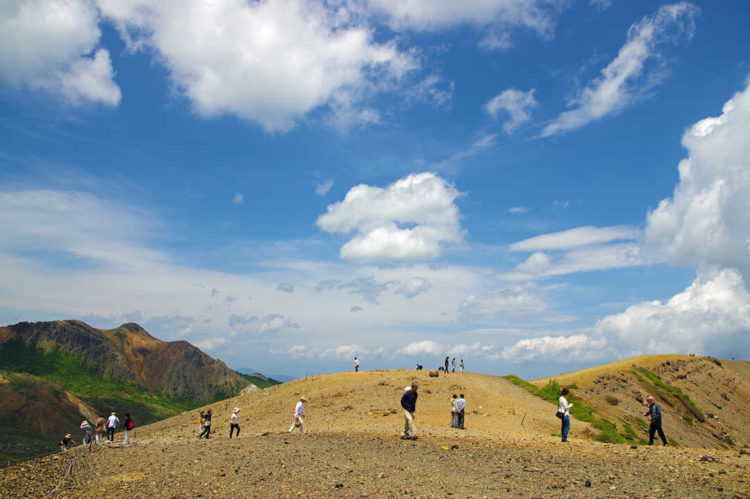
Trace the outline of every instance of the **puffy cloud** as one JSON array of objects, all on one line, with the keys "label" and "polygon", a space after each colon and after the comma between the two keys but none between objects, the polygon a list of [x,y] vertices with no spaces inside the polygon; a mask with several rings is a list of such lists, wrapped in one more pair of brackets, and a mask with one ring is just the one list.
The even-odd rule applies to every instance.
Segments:
[{"label": "puffy cloud", "polygon": [[426,279],[419,277],[414,277],[407,280],[396,292],[408,298],[413,298],[417,296],[421,293],[426,292],[432,287],[432,284]]},{"label": "puffy cloud", "polygon": [[665,303],[654,301],[633,305],[623,312],[603,318],[594,327],[594,334],[607,339],[621,351],[636,354],[665,352],[700,353],[709,352],[713,343],[735,334],[750,335],[750,296],[740,273],[733,269],[725,269],[714,275],[699,276],[686,290],[674,296]]},{"label": "puffy cloud", "polygon": [[242,204],[244,201],[244,195],[240,193],[236,193],[233,198],[232,200],[232,204],[236,206]]},{"label": "puffy cloud", "polygon": [[120,103],[121,97],[120,89],[115,82],[109,52],[105,49],[97,49],[101,34],[98,25],[98,12],[91,2],[83,0],[36,0],[18,1],[11,0],[0,5],[0,81],[13,86],[25,86],[34,90],[44,90],[73,104],[91,102],[114,106]]},{"label": "puffy cloud", "polygon": [[517,285],[498,290],[482,295],[471,295],[465,298],[459,307],[460,316],[465,320],[472,321],[483,319],[505,317],[523,317],[543,313],[547,308],[546,300],[536,292],[533,286],[529,285],[523,286]]},{"label": "puffy cloud", "polygon": [[515,89],[507,89],[502,92],[491,99],[484,106],[484,110],[493,117],[497,117],[500,111],[504,111],[509,115],[509,119],[504,122],[503,126],[503,130],[509,134],[513,132],[522,124],[531,119],[531,110],[539,105],[534,96],[535,89],[525,92]]},{"label": "puffy cloud", "polygon": [[362,184],[352,188],[341,202],[327,206],[327,212],[318,218],[316,225],[325,232],[346,234],[355,231],[356,235],[341,248],[340,255],[344,259],[385,260],[400,260],[437,257],[441,252],[443,243],[458,243],[462,239],[458,209],[453,201],[460,195],[455,187],[433,173],[412,174],[384,188],[374,187]]},{"label": "puffy cloud", "polygon": [[519,362],[537,359],[555,361],[563,363],[570,362],[579,362],[601,358],[601,350],[606,344],[606,340],[592,338],[585,334],[577,334],[569,336],[546,336],[521,340],[513,345],[504,348],[500,356],[503,360]]},{"label": "puffy cloud", "polygon": [[[102,13],[117,25],[123,38],[134,51],[143,47],[154,52],[167,69],[175,87],[191,101],[196,112],[203,116],[230,114],[259,124],[268,130],[287,130],[310,111],[326,106],[333,111],[333,121],[370,122],[377,118],[359,104],[366,93],[386,88],[415,67],[415,62],[409,54],[400,52],[393,43],[376,43],[371,29],[359,24],[343,4],[329,5],[301,0],[264,1],[222,0],[207,2],[200,0],[98,0]],[[190,26],[190,36],[185,36],[185,26]]]},{"label": "puffy cloud", "polygon": [[750,141],[747,134],[750,129],[750,80],[748,86],[725,104],[721,115],[699,121],[684,134],[682,142],[690,155],[679,163],[679,181],[671,198],[662,200],[654,210],[648,213],[645,234],[645,250],[651,259],[665,259],[679,264],[692,263],[738,268],[743,274],[745,282],[750,282],[750,188]]},{"label": "puffy cloud", "polygon": [[677,43],[682,40],[691,38],[695,28],[694,23],[699,9],[686,1],[662,6],[655,14],[647,16],[629,28],[626,42],[620,49],[616,58],[602,70],[600,76],[589,83],[572,101],[573,108],[562,113],[542,130],[539,136],[544,137],[567,132],[584,126],[591,122],[620,111],[639,99],[660,80],[660,74],[649,69],[646,64],[650,59],[659,59],[661,45],[667,42]]},{"label": "puffy cloud", "polygon": [[509,248],[512,251],[525,251],[558,250],[593,244],[599,244],[613,241],[635,239],[639,236],[640,231],[634,227],[626,226],[597,227],[589,226],[584,226],[554,233],[544,234],[511,244]]},{"label": "puffy cloud", "polygon": [[560,253],[550,254],[543,252],[535,252],[525,261],[517,265],[513,272],[504,273],[499,275],[500,278],[508,280],[527,280],[553,276],[642,265],[646,263],[641,254],[641,245],[634,243],[621,243],[623,244],[593,245]]},{"label": "puffy cloud", "polygon": [[423,340],[423,341],[411,343],[402,348],[397,350],[396,354],[409,356],[422,355],[439,355],[446,350],[444,346],[433,341],[429,340]]}]

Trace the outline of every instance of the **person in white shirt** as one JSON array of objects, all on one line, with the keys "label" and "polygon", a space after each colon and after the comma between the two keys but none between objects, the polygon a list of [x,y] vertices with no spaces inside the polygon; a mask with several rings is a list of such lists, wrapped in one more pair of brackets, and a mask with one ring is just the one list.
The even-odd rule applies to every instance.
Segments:
[{"label": "person in white shirt", "polygon": [[238,416],[238,412],[241,410],[237,407],[235,407],[231,416],[230,421],[230,439],[231,439],[236,428],[237,438],[239,437],[240,431],[239,421]]},{"label": "person in white shirt", "polygon": [[466,401],[464,398],[464,394],[460,394],[458,399],[456,402],[457,424],[457,428],[464,429],[464,417],[465,413]]},{"label": "person in white shirt", "polygon": [[295,427],[299,426],[302,433],[306,432],[303,418],[305,415],[304,403],[308,401],[303,395],[300,399],[296,405],[294,413],[294,418],[293,423],[289,430],[289,433],[292,433]]},{"label": "person in white shirt", "polygon": [[451,427],[456,429],[458,420],[456,409],[457,395],[453,394],[451,401]]},{"label": "person in white shirt", "polygon": [[114,437],[116,425],[121,421],[117,417],[115,412],[112,412],[110,417],[108,419],[106,424],[107,428],[107,442],[114,442]]},{"label": "person in white shirt", "polygon": [[569,390],[566,388],[564,388],[561,393],[559,400],[559,405],[558,412],[563,413],[561,429],[562,442],[567,442],[567,438],[570,427],[570,422],[569,409],[573,407],[573,404],[568,402],[565,396],[569,394]]},{"label": "person in white shirt", "polygon": [[360,364],[358,358],[356,357],[355,356],[353,365],[354,365],[355,372],[358,372]]},{"label": "person in white shirt", "polygon": [[464,361],[462,358],[460,361],[460,372],[463,373],[464,371],[465,366]]}]

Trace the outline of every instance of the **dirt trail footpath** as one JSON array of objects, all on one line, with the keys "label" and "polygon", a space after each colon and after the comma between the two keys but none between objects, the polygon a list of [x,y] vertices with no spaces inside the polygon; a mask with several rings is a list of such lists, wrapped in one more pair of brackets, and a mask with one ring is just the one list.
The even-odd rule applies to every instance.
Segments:
[{"label": "dirt trail footpath", "polygon": [[392,435],[319,433],[311,432],[306,435],[278,433],[247,435],[229,441],[224,434],[208,440],[170,439],[163,434],[128,446],[112,446],[91,454],[78,447],[63,457],[31,461],[0,470],[0,497],[42,497],[53,491],[53,497],[162,497],[166,498],[211,497],[450,497],[499,497],[504,496],[547,497],[750,497],[750,456],[726,451],[611,445],[578,440],[564,444],[551,438],[525,438],[499,437],[476,439],[459,432],[453,436],[428,436],[416,441],[403,441]]}]

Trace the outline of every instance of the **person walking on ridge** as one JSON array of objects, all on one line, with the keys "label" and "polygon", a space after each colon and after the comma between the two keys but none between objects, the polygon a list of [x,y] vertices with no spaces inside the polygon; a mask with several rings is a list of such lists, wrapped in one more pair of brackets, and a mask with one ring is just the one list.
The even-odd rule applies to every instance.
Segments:
[{"label": "person walking on ridge", "polygon": [[98,418],[95,423],[95,436],[97,444],[101,444],[102,439],[105,431],[106,420],[103,413],[99,413]]},{"label": "person walking on ridge", "polygon": [[240,408],[235,407],[231,416],[230,421],[230,434],[229,438],[231,439],[233,435],[234,430],[236,429],[238,439],[240,433],[240,429],[238,415]]},{"label": "person walking on ridge", "polygon": [[453,358],[451,362],[452,368],[452,372],[454,372],[455,373],[457,365],[457,363],[456,358]]},{"label": "person walking on ridge", "polygon": [[464,421],[466,402],[464,398],[464,394],[460,394],[459,398],[456,402],[457,423],[456,427],[460,429],[464,429]]},{"label": "person walking on ridge", "polygon": [[564,388],[561,393],[559,400],[559,404],[558,413],[562,413],[562,417],[561,430],[562,442],[567,442],[567,437],[569,432],[570,426],[570,422],[569,409],[573,407],[573,404],[568,402],[565,396],[569,394],[569,390],[566,388]]},{"label": "person walking on ridge", "polygon": [[451,401],[451,427],[456,429],[458,420],[457,417],[457,408],[456,410],[457,395],[453,394]]},{"label": "person walking on ridge", "polygon": [[129,436],[130,432],[134,427],[134,422],[129,413],[125,413],[125,417],[123,425],[124,431],[124,443],[129,445],[130,441]]},{"label": "person walking on ridge", "polygon": [[354,365],[355,372],[358,372],[360,364],[358,358],[356,357],[354,357],[354,361],[353,365]]},{"label": "person walking on ridge", "polygon": [[199,439],[205,435],[205,438],[208,439],[210,438],[211,426],[212,413],[212,409],[209,408],[204,415],[203,430],[199,436]]},{"label": "person walking on ridge", "polygon": [[114,442],[115,429],[117,425],[121,421],[117,417],[115,412],[112,412],[110,417],[107,420],[106,426],[107,428],[107,440],[106,442],[110,443]]},{"label": "person walking on ridge", "polygon": [[449,360],[450,360],[449,356],[446,356],[444,363],[445,367],[444,369],[447,375],[449,368]]},{"label": "person walking on ridge", "polygon": [[59,449],[60,447],[61,452],[67,452],[68,448],[68,447],[71,443],[73,444],[77,443],[72,439],[71,434],[66,434],[58,443]]},{"label": "person walking on ridge", "polygon": [[652,396],[648,395],[645,399],[649,405],[649,410],[643,416],[649,416],[650,425],[649,430],[649,441],[648,445],[653,445],[654,437],[657,432],[665,447],[668,443],[662,428],[662,415],[660,407]]},{"label": "person walking on ridge", "polygon": [[401,399],[401,404],[404,416],[404,428],[401,437],[403,439],[417,440],[417,439],[414,421],[419,384],[416,381],[411,384],[410,390],[404,392]]},{"label": "person walking on ridge", "polygon": [[90,451],[91,451],[93,440],[92,428],[91,427],[87,420],[83,420],[79,428],[83,431],[82,443],[84,446],[88,445]]},{"label": "person walking on ridge", "polygon": [[304,434],[306,432],[304,424],[305,411],[304,404],[308,400],[303,396],[301,396],[295,407],[293,418],[293,423],[289,429],[289,433],[292,433],[295,427],[299,427],[301,432]]},{"label": "person walking on ridge", "polygon": [[464,361],[462,358],[460,361],[460,372],[463,373],[464,371],[465,366]]}]

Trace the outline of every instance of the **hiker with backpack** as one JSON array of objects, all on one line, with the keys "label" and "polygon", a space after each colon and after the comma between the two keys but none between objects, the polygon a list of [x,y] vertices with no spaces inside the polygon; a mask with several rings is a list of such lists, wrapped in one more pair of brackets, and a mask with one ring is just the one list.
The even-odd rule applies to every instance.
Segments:
[{"label": "hiker with backpack", "polygon": [[134,429],[134,422],[129,413],[126,412],[123,426],[124,430],[124,444],[130,444],[129,435],[130,431]]},{"label": "hiker with backpack", "polygon": [[61,452],[67,452],[68,448],[68,447],[71,443],[73,444],[77,443],[72,439],[71,434],[66,434],[58,443],[59,449],[60,447]]},{"label": "hiker with backpack", "polygon": [[90,452],[93,441],[92,429],[90,425],[87,420],[83,420],[79,428],[83,431],[82,441],[83,445],[88,445]]},{"label": "hiker with backpack", "polygon": [[112,412],[110,417],[107,420],[106,426],[107,434],[107,438],[106,443],[112,443],[114,440],[116,425],[121,422],[117,417],[115,412]]},{"label": "hiker with backpack", "polygon": [[102,439],[105,432],[105,428],[106,420],[103,413],[99,413],[98,418],[95,424],[95,436],[97,444],[101,444]]},{"label": "hiker with backpack", "polygon": [[304,404],[308,400],[303,396],[301,396],[295,407],[293,418],[293,423],[289,429],[289,433],[292,433],[296,427],[299,427],[302,434],[306,433],[303,417],[305,416]]},{"label": "hiker with backpack", "polygon": [[203,426],[203,430],[199,436],[200,439],[205,435],[206,439],[210,438],[212,411],[211,409],[208,409],[204,416]]}]

